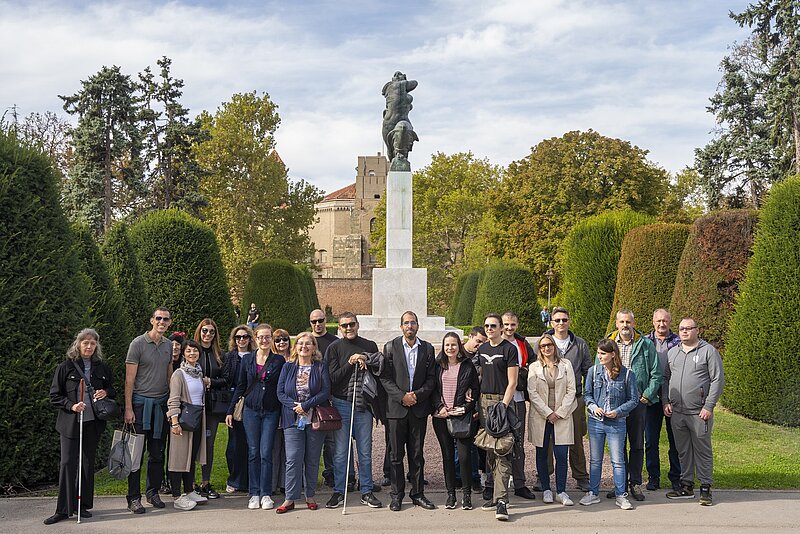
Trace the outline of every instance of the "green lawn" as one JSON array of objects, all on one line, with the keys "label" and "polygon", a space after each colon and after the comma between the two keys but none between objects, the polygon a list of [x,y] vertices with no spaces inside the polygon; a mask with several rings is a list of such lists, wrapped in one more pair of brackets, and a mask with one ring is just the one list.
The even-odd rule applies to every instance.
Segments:
[{"label": "green lawn", "polygon": [[[775,426],[749,420],[717,407],[713,435],[714,457],[714,486],[718,488],[762,489],[800,489],[800,429]],[[218,491],[224,492],[227,470],[224,454],[227,441],[227,430],[221,425],[218,431],[215,450],[215,463],[212,474],[212,483]],[[105,469],[96,474],[96,495],[125,495],[127,482],[113,479]],[[666,431],[662,431],[660,450],[662,462],[662,482],[667,481],[668,460]],[[434,465],[427,468],[434,469]]]}]

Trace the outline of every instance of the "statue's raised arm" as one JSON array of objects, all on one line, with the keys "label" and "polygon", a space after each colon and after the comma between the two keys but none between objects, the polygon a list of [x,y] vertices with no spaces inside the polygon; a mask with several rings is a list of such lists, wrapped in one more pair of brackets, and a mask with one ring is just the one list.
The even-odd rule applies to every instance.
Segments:
[{"label": "statue's raised arm", "polygon": [[392,80],[386,83],[381,91],[386,100],[386,108],[383,113],[383,126],[382,131],[383,139],[386,144],[388,157],[391,162],[391,170],[410,170],[410,165],[407,160],[408,154],[412,149],[413,142],[419,140],[410,122],[408,115],[412,107],[413,98],[409,93],[415,89],[419,83],[415,80],[407,80],[406,75],[398,71],[393,75]]}]

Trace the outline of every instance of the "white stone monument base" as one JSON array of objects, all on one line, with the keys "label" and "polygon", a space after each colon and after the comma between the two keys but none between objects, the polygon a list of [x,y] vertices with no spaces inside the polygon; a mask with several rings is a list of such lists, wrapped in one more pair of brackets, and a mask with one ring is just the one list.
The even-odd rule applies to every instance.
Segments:
[{"label": "white stone monument base", "polygon": [[[374,341],[378,344],[379,350],[383,350],[383,344],[403,334],[400,327],[401,317],[398,313],[396,317],[377,317],[373,315],[358,315],[360,336]],[[452,331],[457,332],[463,338],[463,332],[459,329],[452,328],[446,326],[444,317],[436,316],[422,316],[418,313],[420,327],[417,335],[420,339],[430,342],[438,350],[441,346],[442,339],[447,332]]]}]

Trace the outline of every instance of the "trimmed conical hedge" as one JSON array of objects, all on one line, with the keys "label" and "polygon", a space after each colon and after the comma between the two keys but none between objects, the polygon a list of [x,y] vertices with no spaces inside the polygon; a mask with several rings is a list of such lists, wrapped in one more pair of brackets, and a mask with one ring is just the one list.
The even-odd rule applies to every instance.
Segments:
[{"label": "trimmed conical hedge", "polygon": [[633,228],[655,222],[653,217],[628,210],[602,213],[583,220],[574,226],[563,243],[559,253],[558,262],[562,283],[559,295],[560,303],[553,303],[565,307],[570,311],[571,327],[575,334],[583,338],[591,345],[605,336],[609,314],[612,306],[622,242],[626,234]]},{"label": "trimmed conical hedge", "polygon": [[459,276],[454,294],[451,315],[451,323],[454,325],[466,326],[472,324],[472,319],[477,289],[481,273],[480,269],[466,272]]},{"label": "trimmed conical hedge", "polygon": [[308,325],[308,314],[301,284],[301,275],[298,268],[288,261],[275,259],[257,261],[251,268],[242,299],[243,309],[249,309],[250,303],[255,303],[260,312],[260,322],[268,323],[275,328],[283,328],[293,335],[306,330]]},{"label": "trimmed conical hedge", "polygon": [[723,351],[728,322],[732,313],[739,286],[751,254],[753,235],[758,213],[752,210],[728,210],[708,214],[697,219],[692,226],[688,240],[682,254],[669,309],[673,316],[674,327],[682,317],[690,317],[696,320],[704,339]]},{"label": "trimmed conical hedge", "polygon": [[105,235],[101,250],[110,275],[119,291],[126,314],[129,320],[130,330],[126,333],[130,339],[150,329],[149,318],[152,312],[151,304],[146,293],[144,283],[139,269],[134,250],[129,238],[129,225],[124,221],[119,221],[113,225]]},{"label": "trimmed conical hedge", "polygon": [[796,176],[774,185],[763,208],[754,239],[753,254],[740,287],[741,291],[730,325],[724,362],[726,379],[722,400],[725,406],[746,417],[766,422],[800,427],[800,295],[800,176]]},{"label": "trimmed conical hedge", "polygon": [[669,306],[674,287],[679,262],[689,234],[689,226],[682,224],[666,224],[660,223],[632,228],[624,237],[617,271],[616,288],[608,327],[610,331],[614,327],[616,311],[622,308],[631,309],[634,313],[638,328],[645,332],[651,330],[651,319],[654,310]]},{"label": "trimmed conical hedge", "polygon": [[298,266],[297,269],[305,306],[306,308],[306,315],[308,315],[315,309],[319,309],[320,305],[319,304],[318,296],[311,271],[307,266]]},{"label": "trimmed conical hedge", "polygon": [[162,305],[170,310],[173,318],[172,329],[191,332],[204,317],[213,318],[223,336],[235,326],[236,320],[215,235],[208,225],[182,211],[172,209],[149,213],[130,229],[130,239],[135,251],[138,264],[150,302],[150,310]]},{"label": "trimmed conical hedge", "polygon": [[512,311],[516,313],[519,321],[518,332],[530,336],[540,334],[543,330],[533,276],[531,271],[515,262],[507,260],[495,260],[485,267],[479,281],[476,293],[472,320],[472,324],[481,324],[486,314],[493,312],[502,314],[506,311]]},{"label": "trimmed conical hedge", "polygon": [[59,438],[54,428],[56,411],[50,404],[48,395],[55,367],[63,360],[67,349],[77,332],[84,327],[85,306],[78,258],[69,224],[59,204],[56,175],[45,156],[20,146],[14,137],[0,131],[0,268],[0,351],[3,363],[0,375],[0,396],[3,406],[3,415],[0,419],[0,485],[4,490],[58,480]]}]

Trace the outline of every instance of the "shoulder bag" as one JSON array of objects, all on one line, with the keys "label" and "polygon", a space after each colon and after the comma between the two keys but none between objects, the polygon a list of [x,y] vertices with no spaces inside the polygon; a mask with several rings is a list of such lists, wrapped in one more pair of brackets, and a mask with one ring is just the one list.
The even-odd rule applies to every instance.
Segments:
[{"label": "shoulder bag", "polygon": [[334,431],[342,428],[342,419],[340,414],[336,408],[330,404],[325,405],[320,405],[315,407],[311,418],[312,430],[325,432],[326,431]]},{"label": "shoulder bag", "polygon": [[[246,396],[250,394],[255,386],[258,384],[259,380],[255,379],[248,387],[244,393],[237,401],[232,416],[235,421],[242,421],[243,417],[244,401]],[[265,370],[260,379],[263,380],[266,374]],[[264,366],[266,368],[266,361]]]},{"label": "shoulder bag", "polygon": [[91,385],[91,381],[77,363],[73,360],[73,364],[78,372],[83,378],[87,387],[95,415],[97,419],[105,421],[113,419],[120,416],[121,412],[119,405],[112,399],[106,396],[105,398],[96,400],[93,399],[95,391],[94,387]]}]

